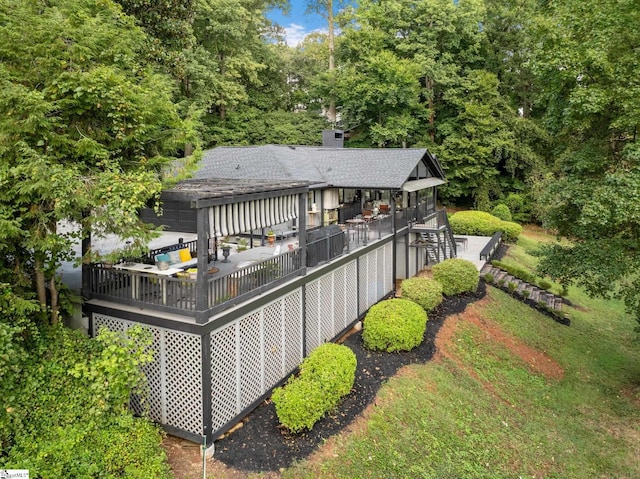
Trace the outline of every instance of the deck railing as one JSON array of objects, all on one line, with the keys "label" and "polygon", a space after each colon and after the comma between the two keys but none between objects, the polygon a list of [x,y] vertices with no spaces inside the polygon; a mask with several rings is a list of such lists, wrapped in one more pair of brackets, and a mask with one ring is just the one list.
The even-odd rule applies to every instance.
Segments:
[{"label": "deck railing", "polygon": [[321,263],[327,262],[334,258],[342,255],[349,250],[349,244],[344,231],[337,229],[334,231],[327,231],[327,235],[309,242],[307,244],[306,263],[308,267],[314,267]]},{"label": "deck railing", "polygon": [[245,299],[263,292],[266,287],[279,280],[289,277],[298,273],[301,267],[300,254],[300,249],[295,249],[249,265],[245,266],[223,276],[208,279],[208,307],[218,309],[220,305],[233,299]]},{"label": "deck railing", "polygon": [[[116,300],[126,304],[132,304],[154,306],[161,310],[196,311],[197,283],[195,276],[172,277],[106,267],[99,264],[88,267],[89,281],[89,298]],[[294,249],[256,262],[221,276],[214,277],[207,279],[207,308],[213,310],[222,310],[221,304],[236,298],[245,299],[261,293],[273,283],[298,273],[301,268],[300,249]]]},{"label": "deck railing", "polygon": [[[195,275],[185,275],[181,277],[161,276],[155,274],[114,268],[99,264],[87,266],[86,271],[89,276],[88,289],[85,293],[89,299],[101,299],[164,311],[191,315],[202,314],[197,308],[197,280]],[[207,313],[214,314],[259,294],[276,285],[300,273],[302,265],[301,259],[302,249],[298,248],[276,255],[270,256],[228,273],[207,278]],[[314,267],[346,254],[354,247],[361,246],[392,233],[393,224],[391,215],[382,215],[368,222],[362,227],[363,237],[353,229],[327,229],[327,234],[306,243],[306,267]]]}]

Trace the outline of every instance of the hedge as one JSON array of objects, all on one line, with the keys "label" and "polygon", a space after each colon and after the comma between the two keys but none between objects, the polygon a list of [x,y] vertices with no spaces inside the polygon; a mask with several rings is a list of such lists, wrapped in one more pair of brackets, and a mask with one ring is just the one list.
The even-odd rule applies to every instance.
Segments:
[{"label": "hedge", "polygon": [[403,281],[401,287],[402,297],[412,301],[420,305],[425,311],[429,312],[443,302],[443,290],[442,286],[439,282],[429,278],[414,277]]},{"label": "hedge", "polygon": [[479,273],[475,265],[470,261],[457,258],[452,258],[437,264],[432,267],[433,278],[442,284],[443,292],[446,296],[451,296],[465,292],[472,292],[476,291],[479,281]]},{"label": "hedge", "polygon": [[522,231],[522,226],[516,223],[502,220],[488,213],[479,211],[461,211],[453,214],[449,219],[450,224],[454,234],[468,235],[491,236],[498,231],[503,231],[503,239],[508,242],[515,242]]},{"label": "hedge", "polygon": [[309,429],[328,412],[335,408],[343,397],[350,392],[354,384],[357,362],[355,354],[346,346],[333,343],[325,343],[313,351],[301,364],[299,374],[289,379],[286,385],[274,390],[272,398],[280,424],[294,433]]},{"label": "hedge", "polygon": [[405,299],[391,299],[381,302],[371,307],[364,320],[362,338],[367,349],[391,352],[400,351],[408,351],[419,345],[423,340],[426,327],[427,315],[423,308],[412,301]]},{"label": "hedge", "polygon": [[492,215],[503,221],[512,222],[512,215],[510,210],[508,206],[504,204],[499,204],[494,207],[492,211]]}]

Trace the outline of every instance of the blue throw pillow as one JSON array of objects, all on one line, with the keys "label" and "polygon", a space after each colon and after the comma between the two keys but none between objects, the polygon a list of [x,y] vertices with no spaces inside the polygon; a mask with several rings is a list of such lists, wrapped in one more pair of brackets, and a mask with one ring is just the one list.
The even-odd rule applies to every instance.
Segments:
[{"label": "blue throw pillow", "polygon": [[167,254],[159,254],[161,255],[156,255],[155,260],[156,258],[156,262],[170,262],[170,256]]}]

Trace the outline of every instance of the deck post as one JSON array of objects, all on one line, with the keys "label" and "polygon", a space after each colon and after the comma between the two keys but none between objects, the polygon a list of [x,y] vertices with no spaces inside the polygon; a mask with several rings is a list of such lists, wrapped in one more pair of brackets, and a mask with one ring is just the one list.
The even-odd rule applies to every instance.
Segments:
[{"label": "deck post", "polygon": [[210,347],[211,341],[211,331],[201,336],[202,382],[202,407],[203,429],[203,434],[206,438],[206,447],[212,445],[214,440],[212,426],[212,387],[211,364],[211,351]]},{"label": "deck post", "polygon": [[306,275],[306,262],[307,248],[306,241],[307,237],[306,224],[307,198],[306,193],[300,193],[298,196],[298,200],[299,204],[298,209],[299,213],[298,214],[299,223],[298,228],[298,240],[300,251],[300,275]]},{"label": "deck post", "polygon": [[196,293],[196,311],[206,311],[208,308],[208,285],[207,280],[209,237],[209,219],[208,208],[197,208],[197,270]]}]

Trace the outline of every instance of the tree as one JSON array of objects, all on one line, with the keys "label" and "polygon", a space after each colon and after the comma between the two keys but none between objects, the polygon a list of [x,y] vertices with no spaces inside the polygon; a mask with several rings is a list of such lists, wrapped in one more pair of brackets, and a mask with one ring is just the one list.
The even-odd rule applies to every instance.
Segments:
[{"label": "tree", "polygon": [[637,56],[640,34],[636,26],[640,18],[640,12],[631,2],[597,1],[589,0],[553,4],[549,9],[547,22],[542,25],[541,36],[544,40],[536,62],[547,105],[546,121],[557,140],[555,146],[557,161],[554,176],[547,178],[540,195],[545,224],[572,242],[546,248],[540,266],[542,271],[568,284],[574,282],[583,286],[593,295],[616,296],[624,299],[629,309],[640,318],[640,205],[640,146],[637,140],[638,123],[640,118],[640,99],[638,83],[640,72]]},{"label": "tree", "polygon": [[420,126],[417,113],[422,107],[419,100],[420,85],[417,79],[418,73],[417,65],[409,61],[397,58],[392,52],[382,50],[378,54],[363,57],[361,61],[344,67],[337,78],[336,88],[342,109],[342,114],[354,125],[366,124],[369,141],[379,147],[390,146],[406,146],[409,138],[419,133]]},{"label": "tree", "polygon": [[487,212],[490,206],[490,195],[496,196],[500,193],[499,178],[506,159],[511,155],[514,147],[514,136],[509,124],[514,115],[498,91],[498,82],[496,76],[483,70],[469,71],[458,87],[449,89],[444,96],[444,101],[453,106],[457,114],[442,121],[438,128],[438,132],[442,137],[442,142],[436,149],[440,157],[448,159],[444,163],[448,181],[444,194],[449,199],[468,197],[472,198],[476,207]]},{"label": "tree", "polygon": [[[137,218],[139,209],[150,201],[157,199],[165,181],[164,168],[180,155],[179,145],[195,141],[186,122],[181,120],[171,99],[171,81],[153,71],[139,50],[146,38],[142,31],[110,1],[97,3],[89,0],[55,0],[44,6],[36,0],[7,0],[0,7],[0,34],[5,40],[0,45],[0,150],[3,158],[0,167],[0,241],[2,252],[0,280],[9,278],[27,296],[33,284],[45,318],[47,306],[51,308],[51,321],[57,322],[59,279],[55,273],[61,261],[72,256],[71,243],[79,237],[88,237],[90,230],[97,234],[114,233],[131,241],[133,247],[142,248],[153,232]],[[60,221],[74,221],[82,226],[79,234],[59,234],[57,228]]]},{"label": "tree", "polygon": [[[335,19],[334,8],[338,6],[341,2],[332,0],[307,0],[307,11],[317,13],[324,17],[327,22],[328,31],[327,36],[328,62],[328,72],[330,78],[333,74],[335,67]],[[335,98],[330,94],[327,116],[328,121],[332,124],[335,124],[337,119]]]}]

